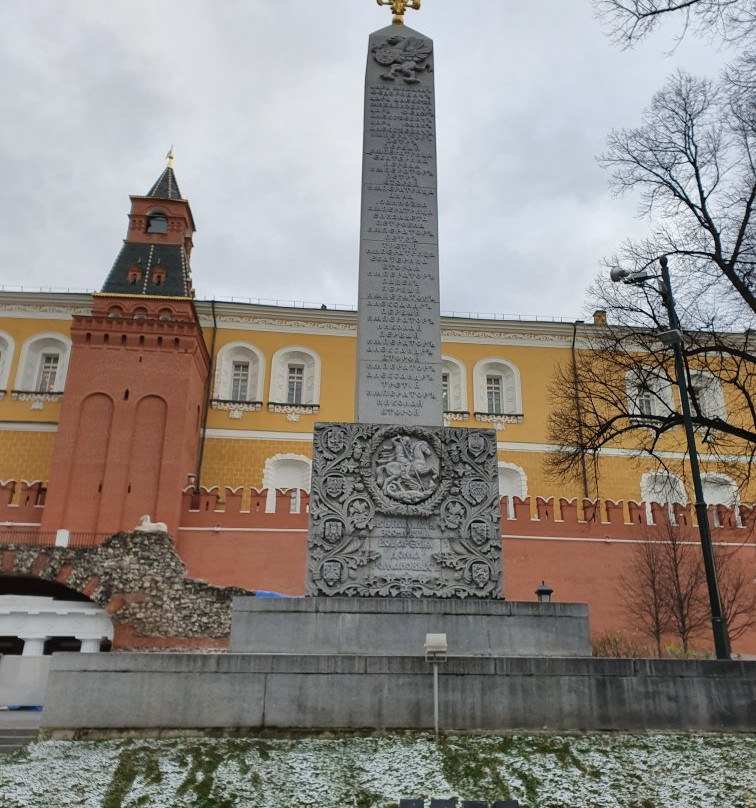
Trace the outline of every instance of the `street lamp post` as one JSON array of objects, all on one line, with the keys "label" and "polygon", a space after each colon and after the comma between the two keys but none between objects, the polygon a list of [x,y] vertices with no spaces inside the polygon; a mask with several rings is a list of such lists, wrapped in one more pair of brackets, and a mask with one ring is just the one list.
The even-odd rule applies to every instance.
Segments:
[{"label": "street lamp post", "polygon": [[[688,395],[682,351],[683,334],[675,308],[667,257],[663,255],[659,260],[661,268],[661,293],[668,313],[670,330],[659,335],[663,343],[673,348],[676,374],[688,451],[690,469],[695,498],[695,506],[709,598],[715,651],[717,659],[727,660],[731,658],[729,639],[718,587],[707,508],[704,498]],[[638,283],[657,276],[649,275],[642,271],[634,273],[616,269],[611,272],[611,280]]]}]

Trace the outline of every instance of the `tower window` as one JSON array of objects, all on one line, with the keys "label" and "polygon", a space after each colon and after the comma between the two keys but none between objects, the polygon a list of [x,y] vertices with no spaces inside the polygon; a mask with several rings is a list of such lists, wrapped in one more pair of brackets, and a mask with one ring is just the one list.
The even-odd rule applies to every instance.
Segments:
[{"label": "tower window", "polygon": [[54,389],[59,363],[59,356],[56,354],[42,354],[40,361],[39,371],[36,388],[37,392],[52,392]]},{"label": "tower window", "polygon": [[442,378],[442,403],[444,412],[448,412],[450,410],[449,401],[449,395],[450,373],[442,373],[441,380]]},{"label": "tower window", "polygon": [[158,211],[147,215],[147,223],[146,232],[161,234],[167,233],[168,227],[167,216],[162,212]]},{"label": "tower window", "polygon": [[164,284],[166,276],[165,268],[157,266],[153,269],[152,276],[152,284],[159,286]]},{"label": "tower window", "polygon": [[304,366],[300,365],[291,364],[288,366],[287,381],[287,404],[301,404],[303,400]]},{"label": "tower window", "polygon": [[135,266],[130,267],[127,274],[127,279],[129,283],[134,284],[138,283],[141,279],[141,268],[137,265],[133,265]]},{"label": "tower window", "polygon": [[232,368],[232,381],[231,398],[235,401],[247,401],[248,397],[248,391],[250,370],[250,366],[249,362],[234,361]]}]

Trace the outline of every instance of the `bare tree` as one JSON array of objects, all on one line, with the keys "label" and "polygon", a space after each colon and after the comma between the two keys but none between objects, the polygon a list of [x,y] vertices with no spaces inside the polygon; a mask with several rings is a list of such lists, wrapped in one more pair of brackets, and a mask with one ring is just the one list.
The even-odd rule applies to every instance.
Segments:
[{"label": "bare tree", "polygon": [[748,571],[740,562],[738,555],[738,548],[731,550],[719,547],[715,549],[715,563],[723,612],[730,640],[736,640],[756,626],[756,591],[753,584],[753,573]]},{"label": "bare tree", "polygon": [[689,30],[704,36],[718,38],[725,42],[737,41],[751,36],[756,28],[756,2],[752,0],[594,0],[597,13],[607,26],[612,39],[624,47],[631,47],[650,33],[660,21],[666,18],[680,19],[682,24],[681,38]]},{"label": "bare tree", "polygon": [[709,624],[710,614],[705,585],[705,575],[699,545],[688,536],[686,541],[686,532],[671,523],[663,526],[664,533],[666,594],[670,611],[670,623],[672,632],[680,641],[684,655],[689,653],[691,640],[703,633]]},{"label": "bare tree", "polygon": [[[693,639],[706,635],[710,622],[710,613],[702,558],[695,532],[690,526],[676,525],[665,519],[660,525],[645,529],[643,541],[636,545],[631,563],[622,578],[625,595],[625,608],[634,625],[639,631],[653,640],[658,657],[663,655],[663,638],[672,636],[679,640],[684,654],[690,653]],[[717,546],[714,552],[723,610],[730,638],[737,639],[756,626],[756,596],[752,582],[752,574],[738,548],[733,549]]]},{"label": "bare tree", "polygon": [[[754,60],[744,60],[717,85],[678,72],[656,96],[640,127],[612,132],[602,163],[611,170],[616,192],[640,191],[643,214],[651,218],[650,233],[643,241],[626,243],[618,254],[606,261],[607,268],[634,273],[653,270],[660,255],[670,256],[675,298],[686,335],[683,351],[687,366],[685,382],[691,401],[694,424],[707,445],[707,454],[718,456],[741,487],[747,484],[756,453],[756,335],[751,329],[756,311],[756,120]],[[561,448],[547,462],[554,475],[581,478],[587,457],[609,446],[625,446],[653,456],[664,466],[664,450],[680,446],[670,433],[683,422],[674,390],[677,384],[671,354],[657,336],[670,327],[662,298],[653,283],[636,286],[613,284],[606,277],[598,279],[591,290],[589,304],[607,313],[608,326],[582,329],[582,344],[572,363],[558,370],[552,388],[550,441]]]},{"label": "bare tree", "polygon": [[622,582],[625,595],[625,608],[635,626],[645,635],[653,639],[657,656],[661,657],[663,653],[663,638],[670,628],[671,617],[666,574],[666,549],[661,541],[654,537],[636,545],[632,566],[622,575]]}]

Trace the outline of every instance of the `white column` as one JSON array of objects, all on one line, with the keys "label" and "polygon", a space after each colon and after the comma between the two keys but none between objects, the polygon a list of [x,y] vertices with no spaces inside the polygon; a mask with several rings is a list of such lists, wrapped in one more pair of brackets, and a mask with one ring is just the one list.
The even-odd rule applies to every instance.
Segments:
[{"label": "white column", "polygon": [[22,653],[23,656],[44,656],[44,645],[47,637],[21,637],[24,641],[24,645]]},{"label": "white column", "polygon": [[55,546],[60,547],[69,547],[70,532],[66,529],[62,529],[58,529],[56,533]]}]

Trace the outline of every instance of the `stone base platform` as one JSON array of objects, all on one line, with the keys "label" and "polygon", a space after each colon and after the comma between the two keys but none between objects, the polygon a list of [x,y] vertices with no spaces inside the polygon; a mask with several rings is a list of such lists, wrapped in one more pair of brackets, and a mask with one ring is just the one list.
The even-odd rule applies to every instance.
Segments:
[{"label": "stone base platform", "polygon": [[478,599],[356,598],[315,597],[276,599],[237,596],[233,602],[230,651],[238,653],[273,654],[360,655],[390,657],[422,656],[426,633],[446,633],[450,656],[501,657],[551,656],[556,657],[591,656],[587,604],[520,602]]},{"label": "stone base platform", "polygon": [[[42,737],[77,737],[133,730],[159,734],[169,730],[244,732],[294,730],[430,729],[433,725],[433,666],[421,657],[325,656],[234,654],[63,654],[52,656],[46,703],[41,722]],[[517,730],[583,731],[588,730],[637,730],[752,731],[756,728],[756,663],[684,660],[631,660],[588,658],[450,658],[439,666],[440,726],[442,730],[498,731]]]}]

